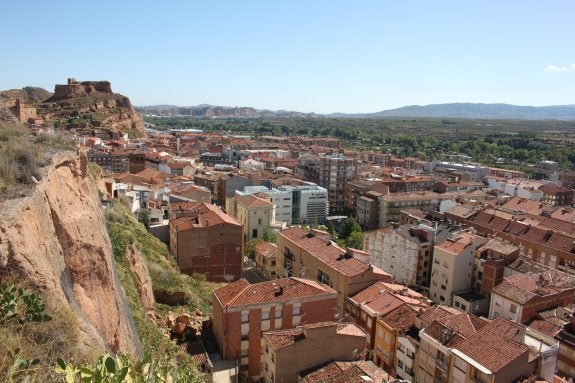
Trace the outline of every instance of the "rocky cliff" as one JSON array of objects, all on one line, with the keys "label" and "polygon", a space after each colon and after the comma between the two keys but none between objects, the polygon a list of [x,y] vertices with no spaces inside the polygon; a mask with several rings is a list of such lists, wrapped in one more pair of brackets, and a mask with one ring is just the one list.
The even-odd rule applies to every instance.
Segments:
[{"label": "rocky cliff", "polygon": [[120,134],[127,133],[133,137],[144,136],[143,119],[133,107],[128,97],[113,92],[109,81],[91,81],[79,82],[73,79],[69,79],[67,84],[56,84],[54,95],[46,100],[37,104],[38,114],[46,119],[64,128],[72,128],[82,131],[104,130],[110,132],[112,136],[116,133]]},{"label": "rocky cliff", "polygon": [[114,352],[121,351],[133,354],[140,354],[140,346],[122,288],[116,275],[110,241],[106,230],[104,214],[100,206],[96,184],[92,178],[86,174],[86,160],[80,160],[75,153],[63,153],[54,157],[51,165],[43,169],[42,180],[36,185],[33,193],[28,197],[8,201],[1,206],[2,216],[0,223],[0,270],[8,270],[38,290],[53,310],[63,306],[71,307],[80,321],[79,344],[74,346],[91,352],[108,348]]}]

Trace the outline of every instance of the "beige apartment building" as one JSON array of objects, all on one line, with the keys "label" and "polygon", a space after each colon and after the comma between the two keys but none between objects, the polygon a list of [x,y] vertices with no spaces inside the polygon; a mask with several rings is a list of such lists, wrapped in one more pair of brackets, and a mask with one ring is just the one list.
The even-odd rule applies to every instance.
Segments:
[{"label": "beige apartment building", "polygon": [[297,383],[299,373],[313,367],[332,360],[345,361],[350,361],[359,357],[359,353],[363,350],[367,335],[354,323],[346,323],[324,322],[325,323],[309,324],[292,329],[263,332],[262,340],[262,378],[267,382]]},{"label": "beige apartment building", "polygon": [[254,239],[262,239],[265,230],[271,226],[274,219],[274,207],[273,203],[269,201],[254,195],[237,195],[226,200],[226,209],[228,213],[236,218],[243,226],[244,240],[247,241]]},{"label": "beige apartment building", "polygon": [[392,223],[398,223],[400,218],[401,211],[406,208],[412,208],[424,211],[430,210],[439,211],[440,202],[456,197],[451,193],[447,193],[441,194],[433,192],[425,192],[396,193],[392,193],[387,195],[382,195],[379,199],[379,226],[383,228],[388,226]]},{"label": "beige apartment building", "polygon": [[343,316],[346,297],[350,296],[379,281],[394,282],[391,274],[369,264],[368,255],[362,251],[351,249],[343,249],[333,242],[329,233],[317,230],[307,231],[297,226],[278,232],[277,244],[278,248],[276,259],[277,275],[283,277],[296,276],[315,280],[328,285],[336,290],[338,295],[338,314]]},{"label": "beige apartment building", "polygon": [[488,239],[471,233],[462,231],[454,234],[439,245],[435,245],[434,251],[429,298],[439,304],[451,305],[453,300],[453,293],[470,289],[472,286],[473,265],[476,249],[482,245],[487,243]]}]

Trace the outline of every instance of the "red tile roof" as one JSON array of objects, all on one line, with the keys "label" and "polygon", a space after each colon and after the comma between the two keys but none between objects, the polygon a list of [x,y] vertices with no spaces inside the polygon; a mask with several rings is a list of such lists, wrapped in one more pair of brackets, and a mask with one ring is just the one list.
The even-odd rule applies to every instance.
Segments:
[{"label": "red tile roof", "polygon": [[315,281],[299,278],[291,277],[263,282],[255,284],[250,284],[245,279],[241,279],[229,285],[214,291],[214,293],[224,305],[230,307],[261,303],[283,302],[298,298],[317,296],[336,297],[336,291],[328,286]]},{"label": "red tile roof", "polygon": [[575,290],[575,277],[552,270],[546,273],[513,275],[505,277],[502,283],[501,283],[493,289],[493,292],[510,300],[520,304],[524,304],[536,297],[538,297],[558,294],[562,291],[568,289]]},{"label": "red tile roof", "polygon": [[530,323],[528,327],[538,332],[553,338],[562,328],[554,324],[548,321],[540,319],[535,319]]},{"label": "red tile roof", "polygon": [[437,306],[433,306],[427,309],[422,313],[417,316],[425,325],[429,324],[435,320],[446,317],[460,314],[460,311],[452,307],[439,305]]},{"label": "red tile roof", "polygon": [[570,252],[575,252],[573,237],[556,232],[553,230],[526,224],[520,221],[516,221],[485,212],[478,212],[477,214],[469,218],[470,223],[480,225],[495,231],[506,233],[537,243],[542,244],[561,251]]},{"label": "red tile roof", "polygon": [[265,258],[268,258],[274,256],[277,248],[277,245],[272,243],[266,242],[261,242],[263,243],[258,243],[255,247],[256,252],[260,254]]},{"label": "red tile roof", "polygon": [[400,330],[405,330],[413,326],[418,312],[417,310],[406,304],[402,304],[377,319],[384,323],[393,329]]},{"label": "red tile roof", "polygon": [[273,203],[267,200],[257,197],[254,195],[245,195],[241,196],[237,196],[236,198],[237,202],[249,208],[273,208]]},{"label": "red tile roof", "polygon": [[[515,340],[520,333],[524,331],[524,327],[501,317],[492,321],[477,332],[457,345],[456,349],[494,373],[507,366],[516,359],[529,352],[529,348],[525,345]],[[524,360],[527,361],[527,356]]]},{"label": "red tile roof", "polygon": [[346,255],[346,251],[331,241],[325,241],[298,227],[294,227],[280,231],[279,235],[289,240],[298,246],[304,249],[325,264],[339,271],[343,274],[349,276],[354,276],[367,271],[371,266],[355,258]]},{"label": "red tile roof", "polygon": [[333,327],[333,335],[354,336],[362,338],[366,338],[367,334],[354,323],[339,324],[335,322],[318,322],[320,323],[309,324],[293,329],[270,331],[264,332],[263,336],[274,350],[278,350],[293,344],[299,340],[305,339],[307,332],[312,331],[317,328]]},{"label": "red tile roof", "polygon": [[306,383],[364,383],[368,382],[373,383],[382,383],[390,381],[393,379],[389,374],[374,365],[372,361],[354,361],[350,362],[337,361],[324,364],[302,372],[301,375],[305,380]]},{"label": "red tile roof", "polygon": [[184,202],[180,203],[176,203],[171,206],[172,211],[189,211],[191,216],[184,216],[170,220],[170,226],[175,227],[176,231],[184,231],[192,228],[213,226],[221,224],[227,224],[235,226],[242,226],[237,220],[220,210],[217,206],[203,202]]}]

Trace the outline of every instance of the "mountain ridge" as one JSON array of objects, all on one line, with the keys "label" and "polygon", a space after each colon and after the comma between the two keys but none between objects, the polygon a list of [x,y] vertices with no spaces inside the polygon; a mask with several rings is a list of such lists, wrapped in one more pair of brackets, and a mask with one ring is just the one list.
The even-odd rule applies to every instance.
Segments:
[{"label": "mountain ridge", "polygon": [[135,106],[136,110],[144,115],[174,116],[211,117],[234,118],[287,117],[320,117],[343,118],[376,118],[393,117],[416,118],[442,118],[499,119],[538,120],[575,120],[575,104],[543,106],[524,106],[501,103],[446,103],[442,104],[418,105],[410,105],[398,108],[369,113],[336,113],[324,114],[297,112],[298,111],[258,109],[251,107],[232,107],[203,104],[196,106],[181,107],[173,105]]}]

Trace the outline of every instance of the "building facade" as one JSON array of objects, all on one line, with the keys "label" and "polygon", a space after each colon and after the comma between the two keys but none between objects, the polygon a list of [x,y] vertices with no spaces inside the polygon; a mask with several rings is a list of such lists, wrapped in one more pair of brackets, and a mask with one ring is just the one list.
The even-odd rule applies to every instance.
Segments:
[{"label": "building facade", "polygon": [[187,274],[204,274],[209,281],[219,282],[239,280],[243,270],[243,252],[244,238],[242,225],[233,218],[223,212],[216,206],[202,202],[192,203],[185,209],[171,212],[170,227],[170,252],[175,256],[181,271]]},{"label": "building facade", "polygon": [[214,291],[212,300],[213,314],[213,330],[220,352],[221,357],[226,360],[235,359],[242,374],[254,380],[258,380],[262,375],[262,332],[267,331],[291,329],[301,324],[311,324],[321,322],[332,321],[336,306],[336,292],[330,287],[311,280],[296,278],[285,278],[256,284],[251,284],[244,279],[239,280]]}]

